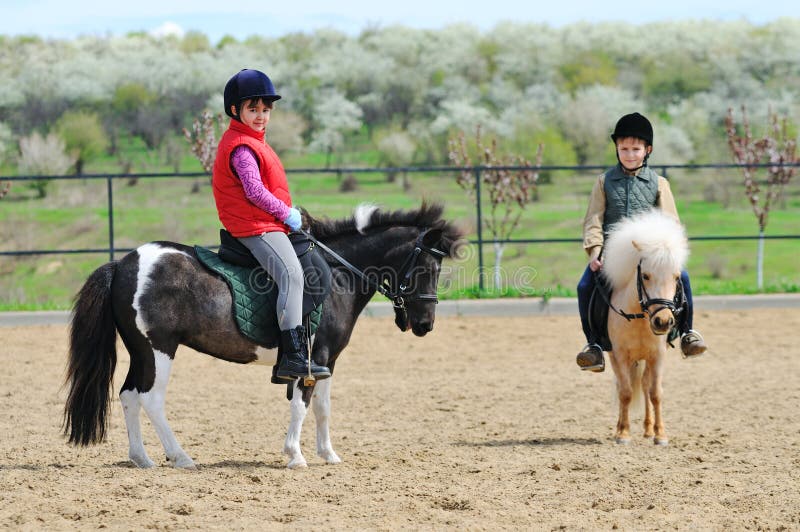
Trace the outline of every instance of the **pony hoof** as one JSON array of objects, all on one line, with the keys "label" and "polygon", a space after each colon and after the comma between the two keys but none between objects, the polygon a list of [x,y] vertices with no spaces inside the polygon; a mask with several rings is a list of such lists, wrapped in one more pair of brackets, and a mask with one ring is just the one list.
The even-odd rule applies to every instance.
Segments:
[{"label": "pony hoof", "polygon": [[155,467],[155,463],[147,456],[129,456],[129,458],[133,463],[136,467],[146,469]]},{"label": "pony hoof", "polygon": [[658,437],[654,438],[654,444],[657,446],[668,446],[669,442],[668,438],[656,438]]},{"label": "pony hoof", "polygon": [[305,459],[301,457],[301,458],[297,459],[293,459],[287,464],[287,468],[290,469],[295,469],[308,468],[307,463]]},{"label": "pony hoof", "polygon": [[342,461],[334,451],[328,451],[330,452],[319,453],[319,456],[324,459],[327,464],[338,464],[342,462]]},{"label": "pony hoof", "polygon": [[187,456],[182,456],[175,459],[174,461],[170,459],[170,463],[176,468],[182,469],[197,470],[196,466],[192,459]]},{"label": "pony hoof", "polygon": [[617,437],[615,440],[616,443],[622,445],[629,445],[631,442],[631,438],[627,438]]}]

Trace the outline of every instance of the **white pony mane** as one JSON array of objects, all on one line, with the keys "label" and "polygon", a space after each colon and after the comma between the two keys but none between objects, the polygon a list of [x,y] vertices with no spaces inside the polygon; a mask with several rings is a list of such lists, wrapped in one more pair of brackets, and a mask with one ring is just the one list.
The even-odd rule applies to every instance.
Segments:
[{"label": "white pony mane", "polygon": [[623,220],[611,227],[609,234],[604,246],[602,272],[613,288],[622,286],[633,278],[639,261],[644,259],[643,266],[658,278],[680,272],[685,266],[689,253],[688,242],[684,227],[676,220],[658,210],[654,209]]},{"label": "white pony mane", "polygon": [[364,234],[365,230],[369,227],[373,213],[378,210],[378,206],[368,203],[362,203],[355,209],[353,218],[354,218],[355,225],[358,232]]}]

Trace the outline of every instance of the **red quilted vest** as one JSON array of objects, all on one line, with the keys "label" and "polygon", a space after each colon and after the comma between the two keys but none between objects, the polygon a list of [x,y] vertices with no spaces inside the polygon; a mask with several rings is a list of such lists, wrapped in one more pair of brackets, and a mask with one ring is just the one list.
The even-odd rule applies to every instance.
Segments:
[{"label": "red quilted vest", "polygon": [[225,228],[235,237],[246,237],[274,231],[288,232],[288,228],[284,223],[255,205],[246,198],[243,187],[230,162],[233,150],[240,145],[245,145],[252,149],[256,156],[263,184],[270,192],[289,206],[292,205],[285,171],[276,153],[264,140],[264,132],[257,132],[248,126],[235,120],[231,120],[228,128],[223,135],[219,144],[212,174],[212,186],[219,218]]}]

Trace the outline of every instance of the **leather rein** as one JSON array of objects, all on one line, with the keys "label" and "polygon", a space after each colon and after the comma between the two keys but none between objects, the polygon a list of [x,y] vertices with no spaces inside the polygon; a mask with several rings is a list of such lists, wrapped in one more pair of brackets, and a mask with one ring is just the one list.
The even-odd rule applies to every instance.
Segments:
[{"label": "leather rein", "polygon": [[[647,292],[643,282],[641,270],[641,259],[637,266],[637,293],[642,313],[627,313],[620,309],[614,307],[606,290],[602,288],[600,291],[605,301],[613,311],[623,317],[628,321],[635,319],[649,318],[661,311],[668,308],[676,319],[683,310],[685,302],[685,296],[681,279],[678,278],[676,294],[673,300],[661,298],[651,298]],[[654,310],[649,309],[654,306],[658,307]]]},{"label": "leather rein", "polygon": [[404,262],[400,269],[400,282],[398,287],[395,291],[385,278],[379,283],[303,229],[298,230],[343,266],[366,282],[377,291],[392,301],[393,307],[397,310],[405,311],[407,302],[417,300],[438,302],[438,294],[413,294],[411,283],[414,270],[420,255],[424,252],[440,260],[449,255],[442,250],[425,245],[422,240],[429,230],[424,228],[414,243],[414,248]]}]

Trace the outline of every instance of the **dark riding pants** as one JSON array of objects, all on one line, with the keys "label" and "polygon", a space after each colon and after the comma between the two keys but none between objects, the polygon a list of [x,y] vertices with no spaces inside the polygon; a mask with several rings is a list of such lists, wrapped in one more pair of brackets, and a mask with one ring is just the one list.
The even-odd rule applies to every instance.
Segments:
[{"label": "dark riding pants", "polygon": [[[598,341],[594,336],[589,326],[589,318],[588,320],[590,298],[595,286],[595,273],[587,266],[577,286],[578,301],[580,317],[584,334],[588,343],[597,343]],[[688,272],[684,269],[681,273],[681,278],[687,303],[686,318],[684,325],[685,330],[680,333],[685,333],[692,328],[693,320],[693,303],[691,287]]]}]

